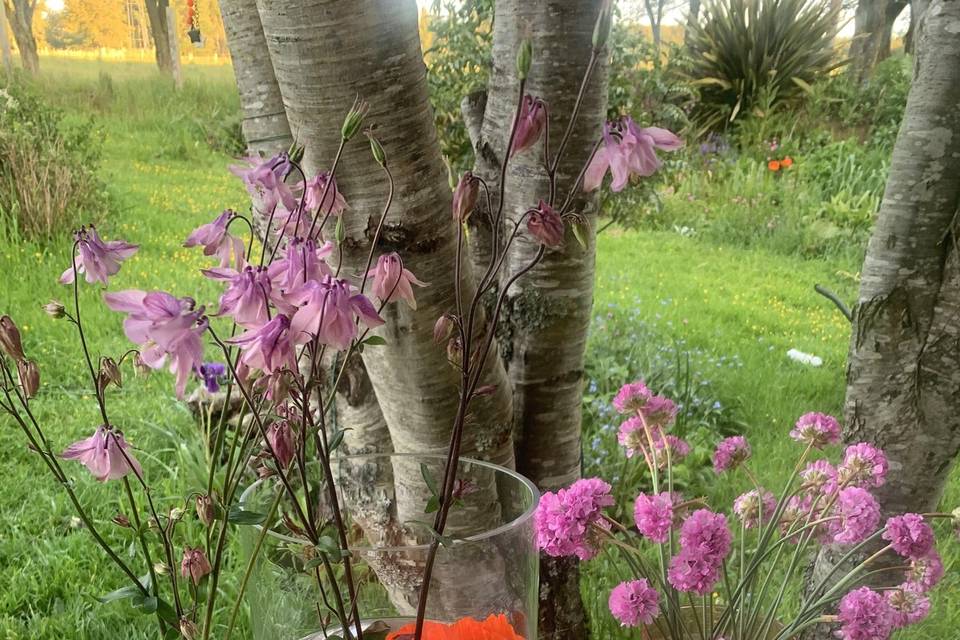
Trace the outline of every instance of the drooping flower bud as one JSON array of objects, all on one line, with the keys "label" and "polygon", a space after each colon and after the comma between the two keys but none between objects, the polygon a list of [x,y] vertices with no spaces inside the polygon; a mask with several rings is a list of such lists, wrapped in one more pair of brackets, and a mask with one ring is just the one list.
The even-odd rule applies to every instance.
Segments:
[{"label": "drooping flower bud", "polygon": [[103,381],[101,389],[106,387],[107,384],[112,383],[118,388],[122,388],[122,375],[117,363],[111,358],[107,357],[102,359],[100,369],[100,373]]},{"label": "drooping flower bud", "polygon": [[532,43],[530,38],[524,38],[520,45],[517,56],[516,65],[519,79],[524,81],[527,77],[531,66],[533,51]]},{"label": "drooping flower bud", "polygon": [[547,115],[547,106],[540,98],[536,98],[528,94],[524,96],[518,116],[513,144],[511,150],[511,155],[524,151],[534,145],[539,139],[545,126]]},{"label": "drooping flower bud", "polygon": [[350,140],[361,128],[363,120],[369,109],[368,103],[358,97],[345,117],[341,130],[341,136],[344,141]]},{"label": "drooping flower bud", "polygon": [[189,547],[185,547],[181,565],[181,576],[184,578],[190,578],[196,586],[203,578],[211,572],[211,566],[204,552],[201,548],[193,548]]},{"label": "drooping flower bud", "polygon": [[295,451],[294,435],[289,423],[287,420],[280,420],[271,424],[267,432],[267,439],[274,455],[277,463],[282,468],[286,468],[293,458]]},{"label": "drooping flower bud", "polygon": [[443,314],[436,322],[433,331],[433,338],[435,343],[439,345],[448,340],[452,334],[454,326],[451,318],[447,314]]},{"label": "drooping flower bud", "polygon": [[466,221],[475,207],[479,194],[480,180],[469,171],[466,171],[460,178],[453,195],[453,219],[462,223]]},{"label": "drooping flower bud", "polygon": [[208,495],[198,495],[196,498],[196,510],[198,519],[207,527],[211,526],[215,519],[215,506],[212,498]]},{"label": "drooping flower bud", "polygon": [[537,209],[529,214],[527,222],[527,228],[530,234],[547,247],[554,248],[562,244],[564,237],[564,224],[559,214],[545,202],[541,200]]},{"label": "drooping flower bud", "polygon": [[39,389],[40,383],[40,377],[39,370],[36,363],[32,361],[21,360],[17,362],[18,377],[25,396],[29,399],[34,397]]},{"label": "drooping flower bud", "polygon": [[55,319],[59,319],[65,317],[66,313],[64,305],[60,302],[56,300],[52,300],[42,307],[45,313],[49,316]]},{"label": "drooping flower bud", "polygon": [[24,359],[24,354],[19,330],[13,320],[7,315],[3,315],[0,319],[0,348],[12,359],[18,361]]}]

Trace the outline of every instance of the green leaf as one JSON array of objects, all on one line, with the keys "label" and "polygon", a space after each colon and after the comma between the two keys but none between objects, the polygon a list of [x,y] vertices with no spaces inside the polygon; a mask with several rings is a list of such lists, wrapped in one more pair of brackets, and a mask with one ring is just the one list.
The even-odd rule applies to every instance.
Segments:
[{"label": "green leaf", "polygon": [[440,506],[440,501],[438,496],[434,495],[431,496],[426,504],[424,512],[427,513],[433,513],[439,510]]},{"label": "green leaf", "polygon": [[267,514],[243,509],[240,505],[235,505],[229,509],[228,521],[233,524],[242,525],[251,525],[262,524],[267,518]]},{"label": "green leaf", "polygon": [[420,468],[421,474],[428,488],[433,496],[439,496],[439,492],[435,481],[429,469],[425,463],[421,463]]},{"label": "green leaf", "polygon": [[157,597],[152,595],[148,596],[143,596],[142,594],[138,594],[132,601],[133,606],[146,614],[152,614],[156,612],[158,607],[158,601]]},{"label": "green leaf", "polygon": [[123,587],[97,598],[102,603],[107,603],[118,600],[130,598],[141,595],[143,591],[132,585]]},{"label": "green leaf", "polygon": [[813,94],[814,91],[812,86],[801,78],[795,76],[790,79],[804,91],[809,94]]},{"label": "green leaf", "polygon": [[386,345],[387,341],[381,336],[372,335],[364,340],[363,344],[369,346],[379,346]]},{"label": "green leaf", "polygon": [[346,431],[350,430],[349,428],[338,430],[334,433],[329,443],[329,451],[332,452],[336,450],[343,442]]}]

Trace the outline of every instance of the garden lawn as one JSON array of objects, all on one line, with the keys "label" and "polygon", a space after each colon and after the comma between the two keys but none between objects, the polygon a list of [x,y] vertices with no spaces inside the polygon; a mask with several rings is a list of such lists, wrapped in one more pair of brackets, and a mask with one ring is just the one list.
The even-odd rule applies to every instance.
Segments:
[{"label": "garden lawn", "polygon": [[[615,372],[618,354],[651,348],[650,341],[700,352],[695,374],[747,433],[755,450],[754,466],[764,483],[775,484],[797,452],[784,436],[797,416],[807,410],[839,411],[843,395],[843,373],[849,328],[842,316],[811,288],[820,281],[853,300],[856,265],[844,260],[804,260],[758,250],[728,248],[669,233],[625,233],[611,229],[600,235],[598,250],[595,332],[589,364],[597,399],[620,380]],[[80,63],[44,59],[46,92],[78,117],[95,117],[105,136],[103,173],[112,196],[111,213],[100,225],[102,236],[140,243],[141,249],[114,280],[110,288],[159,288],[181,293],[201,291],[200,304],[214,304],[214,288],[202,283],[196,269],[206,264],[199,253],[179,247],[190,230],[228,206],[244,209],[245,195],[238,181],[225,171],[231,159],[219,149],[231,147],[225,123],[236,118],[236,98],[229,69],[187,67],[186,91],[175,95],[148,65]],[[0,640],[136,640],[155,637],[152,617],[139,614],[126,601],[101,604],[95,598],[123,585],[121,574],[103,556],[74,517],[63,495],[10,420],[0,420],[0,447],[5,453],[4,491],[0,492]],[[27,353],[41,364],[42,390],[35,406],[56,448],[88,435],[98,423],[95,399],[88,391],[71,324],[46,317],[39,307],[50,298],[69,301],[72,290],[55,282],[69,263],[70,238],[46,250],[31,246],[0,246],[0,270],[4,275],[0,311],[12,313],[20,325]],[[166,372],[135,380],[127,367],[123,390],[109,391],[111,414],[124,427],[150,477],[161,477],[165,465],[182,469],[176,484],[155,485],[154,494],[162,509],[183,506],[176,498],[199,486],[196,430],[187,409],[172,398],[172,379]],[[586,566],[583,589],[596,639],[641,637],[618,629],[606,611],[607,595],[618,579],[618,567],[601,560]],[[111,517],[125,506],[117,502],[114,487],[96,484],[76,463],[66,463],[83,501],[122,554],[135,553],[128,531],[108,524]],[[121,317],[104,309],[96,287],[83,286],[81,302],[89,338],[96,352],[119,354],[128,347],[121,330]],[[938,593],[934,618],[899,637],[911,640],[955,637],[960,624],[957,576],[951,575]],[[616,316],[645,327],[643,345],[627,330],[606,336],[612,325],[598,321]],[[823,367],[815,368],[788,361],[786,351],[792,347],[823,357]],[[948,568],[955,570],[960,549],[955,541],[943,548]],[[960,504],[960,486],[955,473],[943,505]],[[736,490],[709,490],[708,499],[731,500]],[[590,427],[584,437],[614,437]]]}]

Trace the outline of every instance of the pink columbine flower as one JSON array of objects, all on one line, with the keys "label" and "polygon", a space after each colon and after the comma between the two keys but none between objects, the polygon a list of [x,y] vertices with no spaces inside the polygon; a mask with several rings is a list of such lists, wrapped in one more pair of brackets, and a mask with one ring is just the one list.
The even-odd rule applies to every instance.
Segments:
[{"label": "pink columbine flower", "polygon": [[750,529],[766,523],[773,517],[777,504],[776,497],[770,492],[761,488],[760,492],[755,489],[742,494],[735,500],[733,508],[734,512],[743,523],[745,528]]},{"label": "pink columbine flower", "polygon": [[474,209],[479,195],[480,180],[469,171],[466,171],[460,178],[453,194],[452,204],[453,220],[461,222],[465,222]]},{"label": "pink columbine flower", "polygon": [[546,105],[540,98],[529,95],[524,96],[518,116],[515,135],[510,156],[519,153],[533,146],[540,138],[546,123],[547,113]]},{"label": "pink columbine flower", "polygon": [[748,442],[744,436],[731,436],[721,441],[716,448],[713,457],[713,464],[714,470],[718,474],[735,469],[751,457],[751,449]]},{"label": "pink columbine flower", "polygon": [[288,420],[279,420],[271,424],[267,430],[267,440],[274,454],[275,459],[281,469],[285,469],[289,465],[293,458],[295,453],[296,447],[294,434]]},{"label": "pink columbine flower", "polygon": [[549,205],[541,199],[537,208],[529,213],[527,219],[527,229],[530,234],[546,247],[555,248],[560,246],[563,242],[565,230],[563,221],[559,214]]},{"label": "pink columbine flower", "polygon": [[884,484],[888,466],[887,458],[882,450],[868,443],[861,442],[846,448],[842,464],[838,467],[838,480],[843,485],[852,485],[866,487],[871,486],[878,487]]},{"label": "pink columbine flower", "polygon": [[634,510],[634,518],[635,524],[640,534],[656,543],[665,543],[673,526],[674,513],[673,508],[673,498],[669,492],[662,492],[657,495],[647,495],[641,492],[635,501]]},{"label": "pink columbine flower", "polygon": [[933,530],[920,514],[908,513],[902,515],[888,518],[882,538],[890,542],[894,550],[902,556],[913,559],[926,556],[933,549],[935,542],[935,536]]},{"label": "pink columbine flower", "polygon": [[142,477],[142,469],[140,464],[134,456],[122,433],[109,427],[100,425],[92,436],[69,445],[61,455],[62,458],[76,460],[86,466],[96,479],[101,482],[121,478],[132,472]]},{"label": "pink columbine flower", "polygon": [[387,303],[402,298],[412,310],[417,308],[411,284],[423,287],[428,285],[417,279],[412,272],[404,268],[402,260],[397,252],[379,256],[376,266],[366,273],[366,278],[373,278],[372,292],[383,302]]},{"label": "pink columbine flower", "polygon": [[908,583],[895,590],[885,592],[886,601],[893,611],[892,625],[894,629],[902,628],[919,622],[926,618],[929,613],[930,601],[915,585]]},{"label": "pink columbine flower", "polygon": [[879,593],[874,591],[868,587],[861,587],[846,594],[840,601],[838,609],[838,615],[841,626],[839,636],[844,640],[887,640],[892,632],[894,612],[885,598]]},{"label": "pink columbine flower", "polygon": [[880,520],[880,505],[870,492],[859,487],[848,487],[841,490],[834,506],[832,515],[838,518],[828,524],[833,537],[833,542],[841,544],[854,544],[862,541],[872,534],[876,530]]},{"label": "pink columbine flower", "polygon": [[679,591],[695,593],[699,595],[706,595],[711,592],[720,577],[720,570],[722,562],[700,553],[696,549],[688,548],[682,548],[671,560],[668,570],[668,582]]},{"label": "pink columbine flower", "polygon": [[925,556],[918,558],[913,558],[910,563],[910,567],[906,570],[905,577],[905,581],[916,586],[919,591],[925,593],[933,589],[943,577],[945,573],[943,563],[939,554],[935,549],[931,549]]},{"label": "pink columbine flower", "polygon": [[257,369],[267,373],[272,373],[281,369],[286,366],[293,370],[296,366],[294,343],[290,319],[282,314],[278,314],[268,322],[257,328],[252,328],[240,335],[226,341],[238,345],[243,352],[240,362],[251,369]]},{"label": "pink columbine flower", "polygon": [[623,414],[630,414],[638,412],[643,409],[653,396],[653,392],[647,387],[643,381],[636,381],[622,386],[616,395],[613,400],[613,404],[617,411]]},{"label": "pink columbine flower", "polygon": [[195,302],[190,298],[177,298],[168,293],[160,291],[147,292],[136,290],[126,290],[121,292],[104,294],[104,300],[109,309],[129,314],[124,321],[124,331],[129,340],[141,346],[140,353],[142,362],[153,369],[161,369],[169,356],[171,372],[176,374],[176,391],[178,397],[182,397],[189,377],[202,363],[203,347],[201,336],[208,326],[203,316],[203,308],[195,309]]},{"label": "pink columbine flower", "polygon": [[254,209],[261,214],[268,214],[280,204],[289,211],[293,211],[299,203],[289,187],[283,180],[292,167],[287,153],[281,153],[267,160],[256,157],[250,157],[246,159],[247,166],[234,165],[230,167],[230,171],[240,178],[244,183],[253,201]]},{"label": "pink columbine flower", "polygon": [[732,542],[732,535],[727,524],[727,517],[723,514],[713,512],[707,509],[699,509],[686,519],[681,526],[680,533],[680,543],[682,548],[693,551],[702,556],[720,562],[726,557],[730,550]]},{"label": "pink columbine flower", "polygon": [[[304,204],[308,211],[326,215],[340,216],[348,207],[346,200],[338,190],[335,178],[331,178],[328,172],[322,172],[304,183],[300,182],[300,186],[304,191]],[[321,197],[324,200],[321,207]],[[324,189],[327,193],[324,198]],[[326,185],[330,182],[329,187]]]},{"label": "pink columbine flower", "polygon": [[657,127],[639,128],[630,117],[625,117],[617,122],[607,122],[604,128],[604,141],[591,160],[584,175],[583,189],[588,192],[599,188],[608,169],[612,175],[611,191],[618,192],[625,188],[631,176],[650,176],[661,166],[661,162],[657,156],[655,150],[673,151],[683,147],[683,141],[670,131]]},{"label": "pink columbine flower", "polygon": [[239,268],[245,257],[244,241],[228,233],[228,225],[236,214],[233,210],[227,209],[211,222],[200,226],[191,232],[183,246],[187,248],[202,246],[204,255],[209,256],[217,256],[220,260],[220,267],[228,267],[232,261]]},{"label": "pink columbine flower", "polygon": [[807,491],[814,493],[821,493],[832,494],[836,489],[837,471],[827,460],[817,460],[810,463],[800,472],[800,476],[803,481],[802,488]]},{"label": "pink columbine flower", "polygon": [[[112,241],[104,242],[97,233],[92,224],[75,232],[74,236],[78,249],[78,254],[75,259],[77,273],[84,273],[87,283],[101,282],[104,286],[108,284],[108,279],[119,271],[121,263],[136,253],[139,247],[133,244],[122,241]],[[72,264],[68,269],[64,271],[59,279],[60,284],[72,284],[74,280],[74,268]]]},{"label": "pink columbine flower", "polygon": [[334,275],[326,261],[334,251],[334,244],[328,241],[320,246],[312,239],[294,239],[287,245],[284,258],[273,261],[268,268],[268,273],[272,282],[271,297],[274,303],[285,312],[292,314],[296,310],[290,303],[291,298],[311,280],[320,281],[325,276]]},{"label": "pink columbine flower", "polygon": [[840,441],[841,431],[839,422],[832,416],[817,412],[809,412],[801,416],[796,423],[794,429],[790,431],[790,437],[799,442],[804,443],[814,448],[821,449],[827,445],[834,444]]},{"label": "pink columbine flower", "polygon": [[239,271],[229,268],[204,269],[201,273],[212,279],[228,282],[228,288],[220,297],[217,315],[230,316],[240,325],[246,327],[257,327],[267,322],[270,315],[269,304],[272,288],[272,282],[266,268],[247,265]]},{"label": "pink columbine flower", "polygon": [[658,617],[660,613],[658,592],[652,588],[646,579],[639,579],[621,583],[613,589],[609,597],[608,604],[610,611],[623,627],[636,627],[641,624],[648,625],[653,623],[654,618]]},{"label": "pink columbine flower", "polygon": [[602,509],[614,505],[614,500],[610,493],[610,485],[596,478],[578,480],[566,489],[561,489],[556,493],[546,492],[542,497],[535,514],[536,536],[538,547],[549,555],[557,557],[574,555],[585,561],[595,556],[598,550],[592,538],[591,525],[605,526],[602,517]]},{"label": "pink columbine flower", "polygon": [[198,585],[202,579],[212,571],[211,566],[204,552],[201,548],[192,548],[190,546],[185,547],[181,564],[181,577],[191,579],[194,585]]},{"label": "pink columbine flower", "polygon": [[318,336],[321,343],[340,349],[347,349],[358,333],[357,318],[370,328],[384,324],[384,320],[378,315],[372,303],[345,280],[326,276],[319,281],[309,281],[298,294],[295,303],[302,305],[291,320],[290,327],[295,343],[300,344],[308,342],[311,336]]}]

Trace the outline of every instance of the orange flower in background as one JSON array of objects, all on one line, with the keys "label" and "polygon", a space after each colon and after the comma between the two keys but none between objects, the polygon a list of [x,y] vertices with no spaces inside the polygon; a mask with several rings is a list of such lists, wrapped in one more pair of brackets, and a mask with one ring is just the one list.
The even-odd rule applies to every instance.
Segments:
[{"label": "orange flower in background", "polygon": [[[524,638],[516,633],[504,614],[489,616],[486,620],[480,621],[470,617],[463,618],[451,625],[429,621],[425,621],[422,640],[524,640]],[[387,636],[387,640],[413,640],[415,632],[416,624],[411,623]]]},{"label": "orange flower in background", "polygon": [[781,164],[783,168],[788,168],[792,166],[793,162],[792,158],[789,156],[787,156],[782,159]]},{"label": "orange flower in background", "polygon": [[780,170],[781,166],[781,162],[778,160],[770,160],[767,165],[769,170],[776,172]]}]

